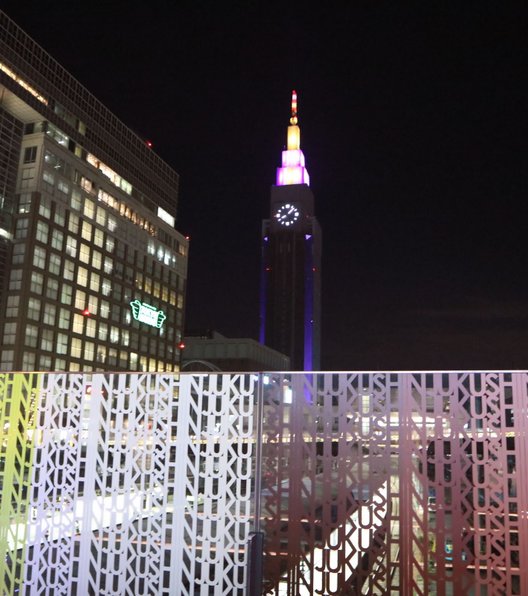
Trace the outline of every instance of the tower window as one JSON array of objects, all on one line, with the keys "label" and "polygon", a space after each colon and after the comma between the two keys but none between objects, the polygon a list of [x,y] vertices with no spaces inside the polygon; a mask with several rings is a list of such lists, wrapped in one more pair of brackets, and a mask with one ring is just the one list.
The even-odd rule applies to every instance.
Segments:
[{"label": "tower window", "polygon": [[26,147],[24,151],[24,164],[33,163],[37,162],[36,161],[37,151],[37,146],[33,146],[29,147]]}]

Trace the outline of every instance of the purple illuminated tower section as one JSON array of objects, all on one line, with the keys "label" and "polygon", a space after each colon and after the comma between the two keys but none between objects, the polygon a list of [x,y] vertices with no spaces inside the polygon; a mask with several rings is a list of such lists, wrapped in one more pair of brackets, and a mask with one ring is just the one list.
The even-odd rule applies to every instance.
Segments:
[{"label": "purple illuminated tower section", "polygon": [[297,114],[297,93],[293,91],[292,96],[290,124],[287,131],[287,145],[282,154],[282,165],[277,169],[276,184],[272,186],[270,198],[270,218],[263,221],[262,232],[262,257],[260,311],[260,342],[287,355],[291,361],[291,370],[320,370],[320,313],[321,291],[321,230],[314,213],[314,197],[309,185],[309,178],[304,155],[300,147],[300,131]]}]

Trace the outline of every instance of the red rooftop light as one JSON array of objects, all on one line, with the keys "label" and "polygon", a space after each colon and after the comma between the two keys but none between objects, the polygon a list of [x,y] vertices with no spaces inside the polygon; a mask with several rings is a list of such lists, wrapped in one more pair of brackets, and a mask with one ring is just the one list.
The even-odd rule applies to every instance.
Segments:
[{"label": "red rooftop light", "polygon": [[88,308],[85,308],[82,312],[83,316],[90,316],[91,313],[90,312]]}]

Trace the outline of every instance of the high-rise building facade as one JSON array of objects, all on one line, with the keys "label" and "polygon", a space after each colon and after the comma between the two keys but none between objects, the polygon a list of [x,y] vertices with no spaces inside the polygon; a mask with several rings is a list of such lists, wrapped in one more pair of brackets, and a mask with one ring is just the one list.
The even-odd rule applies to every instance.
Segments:
[{"label": "high-rise building facade", "polygon": [[300,132],[297,115],[297,95],[293,90],[292,99],[292,113],[287,133],[287,147],[282,153],[282,166],[277,169],[276,184],[272,186],[270,200],[270,218],[263,221],[262,232],[262,255],[260,317],[260,342],[290,357],[292,370],[320,370],[321,256],[321,230],[314,211],[314,197],[309,185],[309,178],[300,144]]},{"label": "high-rise building facade", "polygon": [[174,371],[179,369],[187,268],[188,240],[175,229],[179,177],[147,144],[120,121],[4,13],[0,14],[0,370],[123,370]]}]

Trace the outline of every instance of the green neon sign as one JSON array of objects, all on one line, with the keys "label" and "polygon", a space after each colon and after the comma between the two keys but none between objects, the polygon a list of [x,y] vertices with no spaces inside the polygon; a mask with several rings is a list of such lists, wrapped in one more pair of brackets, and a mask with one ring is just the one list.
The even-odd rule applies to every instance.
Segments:
[{"label": "green neon sign", "polygon": [[140,322],[157,328],[161,328],[166,317],[164,311],[136,299],[136,300],[130,302],[133,318]]}]

